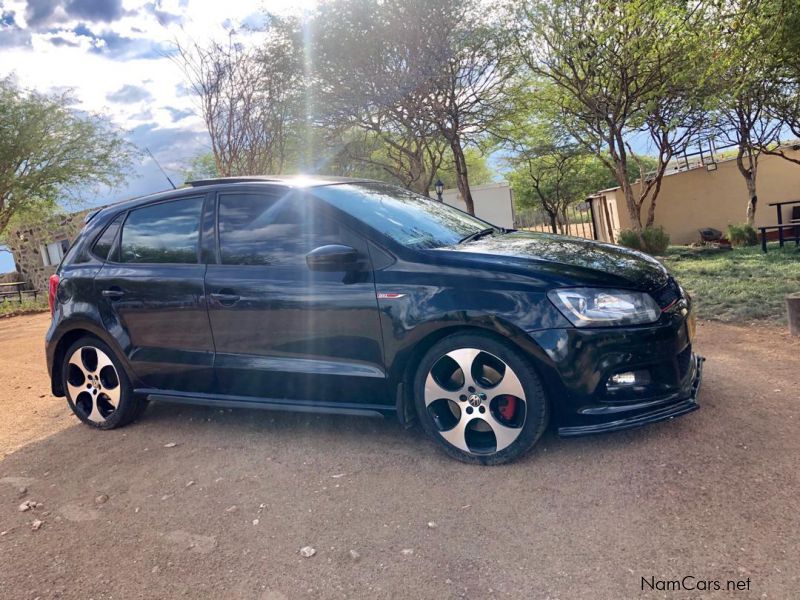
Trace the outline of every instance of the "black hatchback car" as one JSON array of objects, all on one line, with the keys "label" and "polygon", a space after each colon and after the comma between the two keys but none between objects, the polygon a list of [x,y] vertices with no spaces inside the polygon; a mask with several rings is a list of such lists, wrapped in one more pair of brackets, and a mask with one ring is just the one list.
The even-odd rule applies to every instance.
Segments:
[{"label": "black hatchback car", "polygon": [[92,215],[50,282],[52,323],[47,335],[47,359],[54,395],[64,396],[79,419],[98,429],[111,429],[137,419],[150,400],[362,415],[396,415],[404,425],[417,420],[451,457],[490,465],[515,459],[534,445],[550,422],[562,437],[621,430],[694,411],[703,361],[692,352],[694,325],[690,298],[657,260],[636,251],[575,238],[501,229],[446,205],[380,182],[313,178],[236,178],[196,181],[185,188],[113,205]]}]

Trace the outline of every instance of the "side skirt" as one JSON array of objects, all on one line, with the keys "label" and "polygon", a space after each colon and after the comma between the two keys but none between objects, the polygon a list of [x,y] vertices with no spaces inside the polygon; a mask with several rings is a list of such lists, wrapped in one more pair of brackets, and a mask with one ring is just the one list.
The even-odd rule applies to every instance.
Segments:
[{"label": "side skirt", "polygon": [[134,393],[146,396],[148,400],[154,401],[208,406],[220,408],[238,408],[259,409],[322,414],[338,414],[342,415],[379,417],[396,415],[395,406],[365,404],[338,404],[322,403],[305,400],[272,399],[262,398],[254,399],[249,397],[231,396],[214,396],[209,394],[193,393],[189,394],[177,393],[167,393],[161,390],[145,389],[135,389]]}]

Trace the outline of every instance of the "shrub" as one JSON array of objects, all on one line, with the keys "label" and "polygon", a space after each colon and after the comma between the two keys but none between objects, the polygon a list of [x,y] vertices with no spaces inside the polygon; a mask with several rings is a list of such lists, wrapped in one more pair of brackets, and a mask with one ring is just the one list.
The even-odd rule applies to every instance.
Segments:
[{"label": "shrub", "polygon": [[730,224],[727,229],[727,237],[733,247],[756,246],[758,242],[756,230],[751,226],[747,224]]},{"label": "shrub", "polygon": [[670,239],[669,235],[664,230],[662,226],[645,228],[642,233],[642,237],[644,241],[643,246],[634,230],[623,230],[619,233],[618,242],[621,245],[638,250],[644,251],[650,254],[663,254],[669,245]]}]

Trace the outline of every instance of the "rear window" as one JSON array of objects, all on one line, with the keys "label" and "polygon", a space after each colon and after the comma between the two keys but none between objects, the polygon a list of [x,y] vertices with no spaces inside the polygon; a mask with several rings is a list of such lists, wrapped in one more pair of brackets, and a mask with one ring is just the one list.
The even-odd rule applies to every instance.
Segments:
[{"label": "rear window", "polygon": [[111,222],[97,239],[92,248],[92,253],[97,257],[104,260],[108,259],[110,254],[120,226],[124,218],[124,213],[119,215]]},{"label": "rear window", "polygon": [[203,197],[170,201],[148,206],[131,211],[123,226],[120,248],[120,263],[197,263],[199,234]]}]

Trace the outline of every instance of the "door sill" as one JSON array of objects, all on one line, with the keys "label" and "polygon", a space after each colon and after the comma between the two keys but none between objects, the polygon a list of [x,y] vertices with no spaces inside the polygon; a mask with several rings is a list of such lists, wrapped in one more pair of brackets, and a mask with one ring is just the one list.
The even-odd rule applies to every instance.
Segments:
[{"label": "door sill", "polygon": [[387,416],[395,413],[395,406],[371,405],[339,404],[324,403],[306,400],[271,399],[265,398],[254,398],[235,396],[213,396],[209,394],[197,393],[167,393],[159,390],[143,389],[136,389],[134,393],[144,395],[151,401],[209,406],[219,408],[246,408],[322,414],[334,414],[358,416]]}]

